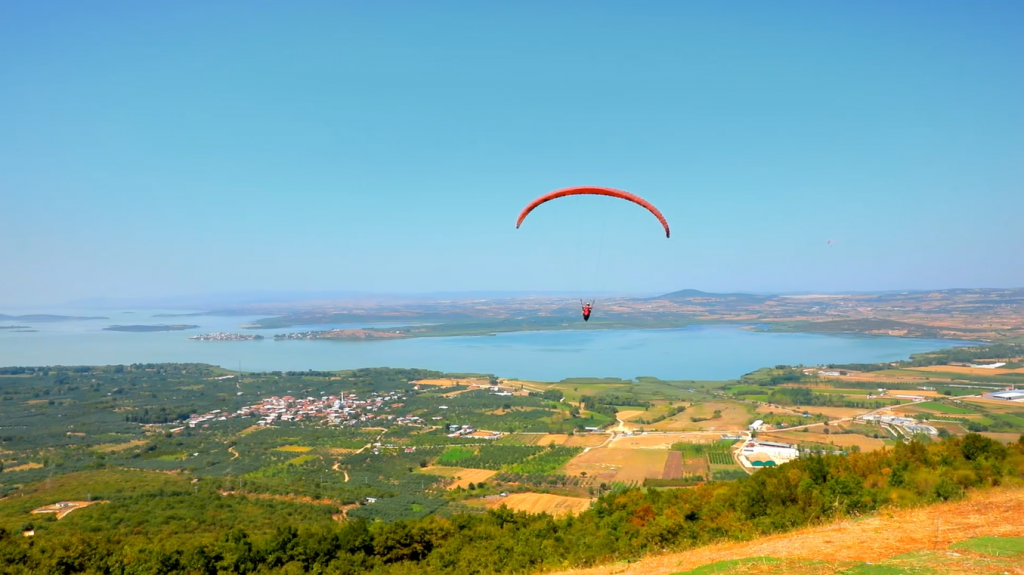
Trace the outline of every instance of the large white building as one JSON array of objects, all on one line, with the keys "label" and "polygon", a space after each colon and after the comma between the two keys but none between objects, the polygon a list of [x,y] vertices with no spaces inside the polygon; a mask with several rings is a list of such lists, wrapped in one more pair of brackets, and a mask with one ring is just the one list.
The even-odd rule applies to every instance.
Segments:
[{"label": "large white building", "polygon": [[1024,401],[1024,390],[1009,390],[985,394],[985,397],[1009,401]]},{"label": "large white building", "polygon": [[799,450],[793,445],[773,442],[749,441],[742,448],[740,454],[741,463],[745,463],[749,467],[761,467],[778,465],[790,461],[799,457]]}]

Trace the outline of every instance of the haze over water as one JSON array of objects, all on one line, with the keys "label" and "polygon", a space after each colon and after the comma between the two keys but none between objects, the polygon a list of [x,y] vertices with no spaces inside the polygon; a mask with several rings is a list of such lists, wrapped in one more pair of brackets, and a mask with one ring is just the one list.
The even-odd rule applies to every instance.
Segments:
[{"label": "haze over water", "polygon": [[[765,333],[729,326],[699,326],[662,330],[586,330],[510,333],[487,337],[420,338],[384,341],[272,340],[274,333],[357,326],[301,326],[271,330],[241,330],[238,326],[252,321],[259,316],[151,317],[161,310],[122,312],[78,310],[73,315],[104,316],[110,319],[45,323],[2,321],[0,325],[32,325],[34,334],[0,330],[0,366],[25,365],[93,365],[172,362],[200,362],[249,371],[332,370],[366,367],[416,367],[452,372],[493,373],[502,377],[552,381],[572,377],[622,377],[652,376],[664,379],[733,379],[760,367],[781,365],[893,361],[907,358],[910,354],[966,344],[956,341],[809,334]],[[201,327],[184,331],[142,333],[103,331],[104,327],[117,324],[187,324]],[[219,331],[260,334],[267,338],[261,341],[215,342],[189,341],[188,336]]]}]

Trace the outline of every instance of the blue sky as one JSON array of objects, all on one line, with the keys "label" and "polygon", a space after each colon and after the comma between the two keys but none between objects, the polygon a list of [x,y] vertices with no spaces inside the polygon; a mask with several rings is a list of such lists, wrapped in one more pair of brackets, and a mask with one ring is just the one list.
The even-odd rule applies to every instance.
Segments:
[{"label": "blue sky", "polygon": [[[1024,3],[1016,2],[417,2],[157,2],[0,2],[0,305],[34,305],[93,296],[132,297],[256,290],[351,290],[388,292],[534,290],[661,292],[684,288],[770,292],[1024,286]],[[632,191],[657,204],[674,228],[666,241],[653,217],[633,205],[601,198],[552,201],[515,229],[517,211],[540,193],[572,185],[610,186]]]}]

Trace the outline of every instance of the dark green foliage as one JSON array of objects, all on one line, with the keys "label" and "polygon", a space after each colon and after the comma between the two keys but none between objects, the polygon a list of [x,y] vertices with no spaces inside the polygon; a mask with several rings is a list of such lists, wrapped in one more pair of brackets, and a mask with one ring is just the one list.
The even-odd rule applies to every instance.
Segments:
[{"label": "dark green foliage", "polygon": [[[443,457],[437,460],[438,464],[443,465],[467,468],[488,469],[497,470],[517,464],[545,450],[547,448],[536,446],[508,445],[484,445],[479,448],[476,454],[467,456],[461,451],[457,457]],[[449,448],[445,455],[448,456],[452,449],[464,449],[462,448]]]}]

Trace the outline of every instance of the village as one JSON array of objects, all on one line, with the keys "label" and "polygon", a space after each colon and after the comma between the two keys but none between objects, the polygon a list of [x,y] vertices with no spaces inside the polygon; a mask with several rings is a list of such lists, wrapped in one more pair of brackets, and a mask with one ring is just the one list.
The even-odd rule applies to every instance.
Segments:
[{"label": "village", "polygon": [[[365,399],[361,399],[356,394],[322,395],[318,398],[313,397],[297,398],[290,395],[266,398],[251,406],[245,406],[232,413],[225,413],[218,409],[201,415],[194,414],[185,422],[188,427],[208,427],[210,422],[231,419],[257,417],[256,425],[268,426],[278,422],[297,422],[310,421],[332,425],[353,427],[370,422],[386,422],[390,425],[424,426],[425,422],[420,417],[395,415],[389,411],[403,407],[406,397],[396,392],[386,394],[373,393]],[[179,427],[170,431],[176,432],[185,428]]]}]

